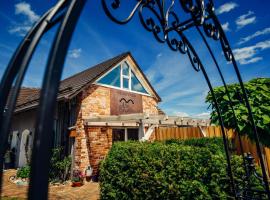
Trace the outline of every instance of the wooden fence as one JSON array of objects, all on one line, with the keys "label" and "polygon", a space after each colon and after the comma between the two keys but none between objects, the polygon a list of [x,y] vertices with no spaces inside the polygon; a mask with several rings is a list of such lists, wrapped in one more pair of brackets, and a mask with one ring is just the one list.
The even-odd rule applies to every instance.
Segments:
[{"label": "wooden fence", "polygon": [[[188,139],[192,138],[213,137],[222,137],[221,127],[217,126],[209,126],[207,127],[160,127],[156,128],[154,134],[155,140],[159,140],[159,141],[171,139]],[[259,165],[259,158],[256,149],[256,145],[245,136],[241,136],[242,145],[243,145],[244,152],[250,152],[255,159],[255,160]],[[239,139],[235,132],[231,129],[230,130],[226,130],[226,132],[229,138],[232,139],[234,146],[235,144],[237,154],[241,155],[240,144]],[[267,169],[268,173],[269,176],[270,172],[270,148],[264,147],[263,146],[264,159],[265,165]]]}]

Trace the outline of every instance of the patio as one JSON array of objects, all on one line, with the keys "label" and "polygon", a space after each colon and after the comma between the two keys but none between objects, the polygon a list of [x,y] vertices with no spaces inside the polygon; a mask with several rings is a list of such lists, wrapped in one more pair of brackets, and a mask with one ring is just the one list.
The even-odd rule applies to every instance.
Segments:
[{"label": "patio", "polygon": [[[69,185],[59,186],[50,186],[49,189],[49,199],[51,200],[58,199],[56,200],[63,199],[67,200],[70,199],[74,200],[77,199],[84,199],[95,200],[99,199],[99,185],[98,183],[94,183],[90,182],[92,183],[85,183],[85,185],[81,187],[74,188]],[[15,197],[19,200],[23,199],[27,199],[27,191],[28,187],[26,186],[19,186],[9,181],[9,177],[14,175],[16,174],[16,170],[9,170],[4,172],[3,181],[3,185],[1,197]]]}]

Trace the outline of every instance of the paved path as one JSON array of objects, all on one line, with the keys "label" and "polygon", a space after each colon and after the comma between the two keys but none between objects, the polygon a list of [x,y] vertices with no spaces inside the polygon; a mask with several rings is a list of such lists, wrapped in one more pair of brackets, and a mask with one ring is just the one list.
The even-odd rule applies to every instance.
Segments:
[{"label": "paved path", "polygon": [[[49,199],[52,200],[85,200],[98,200],[99,198],[99,187],[98,183],[85,183],[85,185],[81,187],[71,187],[70,185],[52,186],[49,187]],[[20,199],[26,199],[27,197],[27,191],[28,187],[26,186],[19,186],[9,181],[9,177],[16,174],[16,170],[9,170],[4,172],[3,183],[2,193],[1,196],[8,197],[16,197]]]}]

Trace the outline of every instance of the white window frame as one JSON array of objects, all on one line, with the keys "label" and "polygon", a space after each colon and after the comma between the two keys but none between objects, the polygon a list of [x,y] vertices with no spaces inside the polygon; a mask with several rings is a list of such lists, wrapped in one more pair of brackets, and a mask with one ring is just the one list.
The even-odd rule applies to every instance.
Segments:
[{"label": "white window frame", "polygon": [[[120,63],[119,63],[112,68],[108,71],[102,76],[96,80],[94,84],[103,86],[115,89],[119,89],[122,90],[139,94],[147,96],[152,96],[148,90],[142,85],[147,93],[140,92],[132,90],[131,87],[131,75],[132,69],[131,65],[128,60],[125,60]],[[97,82],[112,71],[116,68],[119,67],[120,64],[120,87],[118,87],[110,85],[99,83]],[[129,75],[123,75],[123,64],[126,62],[129,67]],[[128,79],[129,83],[129,87],[128,89],[123,87],[123,80],[124,78]],[[134,74],[137,78],[139,80],[140,84],[142,84],[140,80],[136,75],[135,72]]]}]

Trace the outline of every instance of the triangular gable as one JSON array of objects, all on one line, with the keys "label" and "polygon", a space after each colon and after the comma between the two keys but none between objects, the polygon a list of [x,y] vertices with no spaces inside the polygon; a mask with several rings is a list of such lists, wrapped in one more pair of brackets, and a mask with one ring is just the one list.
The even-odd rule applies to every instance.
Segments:
[{"label": "triangular gable", "polygon": [[161,100],[160,99],[156,92],[155,92],[143,73],[136,63],[135,63],[133,58],[131,56],[127,56],[127,57],[113,67],[96,80],[95,83],[109,87],[126,90],[132,92],[148,95],[155,97],[159,102]]}]

